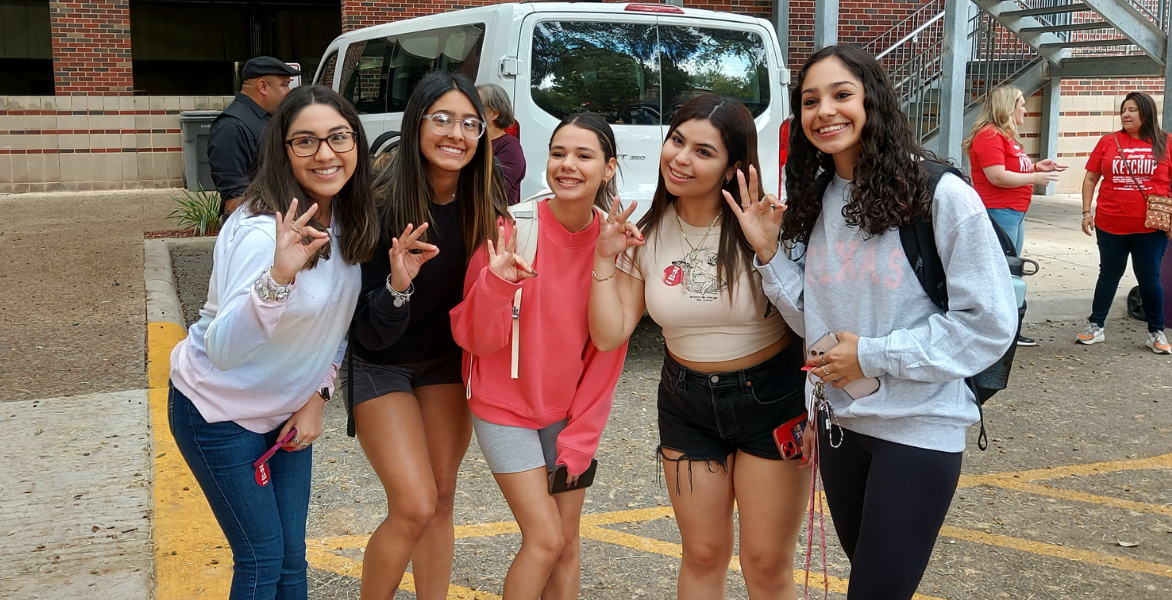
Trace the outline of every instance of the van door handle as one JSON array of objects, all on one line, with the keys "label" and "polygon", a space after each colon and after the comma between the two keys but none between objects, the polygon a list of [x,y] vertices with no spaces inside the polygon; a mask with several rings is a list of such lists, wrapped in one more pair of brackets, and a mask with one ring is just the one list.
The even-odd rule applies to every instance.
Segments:
[{"label": "van door handle", "polygon": [[519,74],[519,60],[515,57],[506,57],[501,59],[500,64],[500,74],[503,76],[515,76]]}]

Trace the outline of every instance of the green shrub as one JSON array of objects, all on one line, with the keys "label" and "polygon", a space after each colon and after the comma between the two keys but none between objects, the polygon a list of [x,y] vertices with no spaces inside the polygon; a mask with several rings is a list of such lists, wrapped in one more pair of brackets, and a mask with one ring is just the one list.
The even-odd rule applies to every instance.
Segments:
[{"label": "green shrub", "polygon": [[172,197],[179,206],[169,214],[168,218],[175,220],[180,229],[187,231],[194,231],[195,235],[202,236],[216,234],[221,227],[220,206],[220,195],[215,191],[204,191],[201,186],[198,191],[184,190],[182,196]]}]

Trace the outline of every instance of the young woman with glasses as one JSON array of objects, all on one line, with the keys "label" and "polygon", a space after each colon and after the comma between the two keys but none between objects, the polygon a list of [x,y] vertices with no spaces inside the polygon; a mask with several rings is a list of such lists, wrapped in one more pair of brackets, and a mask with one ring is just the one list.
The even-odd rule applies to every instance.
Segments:
[{"label": "young woman with glasses", "polygon": [[[402,141],[394,157],[376,177],[375,188],[382,225],[382,243],[372,259],[362,265],[362,289],[354,319],[350,380],[354,393],[347,395],[350,434],[356,436],[386,491],[389,515],[372,534],[365,553],[361,592],[364,598],[392,598],[410,561],[418,599],[446,599],[454,551],[453,506],[457,472],[471,437],[472,425],[461,376],[461,350],[453,340],[449,311],[461,302],[464,272],[474,249],[496,232],[496,220],[507,214],[503,186],[494,170],[490,144],[484,139],[486,115],[474,85],[462,76],[435,71],[421,79],[404,110]],[[422,244],[422,253],[407,251]]]},{"label": "young woman with glasses", "polygon": [[[372,255],[378,243],[378,221],[370,185],[369,154],[357,113],[348,102],[326,87],[308,86],[295,89],[281,104],[268,127],[260,148],[259,170],[243,197],[243,205],[227,219],[216,242],[208,298],[189,334],[172,352],[168,418],[178,447],[202,489],[231,547],[234,564],[230,599],[307,599],[305,530],[311,483],[312,444],[322,431],[322,414],[346,347],[345,339],[360,289],[361,263]],[[252,465],[288,433],[293,437],[268,462],[265,478]]]}]

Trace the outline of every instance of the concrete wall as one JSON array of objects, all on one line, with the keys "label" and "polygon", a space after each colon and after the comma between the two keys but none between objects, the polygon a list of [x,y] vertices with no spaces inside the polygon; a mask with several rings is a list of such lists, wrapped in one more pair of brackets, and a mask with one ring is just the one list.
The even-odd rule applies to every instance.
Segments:
[{"label": "concrete wall", "polygon": [[182,186],[183,164],[179,114],[181,110],[221,109],[231,102],[231,97],[32,96],[0,96],[0,193],[12,193],[65,190],[158,188]]}]

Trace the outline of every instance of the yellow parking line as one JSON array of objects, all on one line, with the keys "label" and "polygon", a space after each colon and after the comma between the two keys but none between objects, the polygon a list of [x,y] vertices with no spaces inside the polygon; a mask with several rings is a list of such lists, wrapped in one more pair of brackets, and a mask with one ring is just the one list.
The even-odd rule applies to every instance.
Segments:
[{"label": "yellow parking line", "polygon": [[[347,577],[360,578],[362,573],[362,562],[335,554],[328,551],[310,546],[307,550],[307,560],[313,568],[329,571]],[[501,600],[500,596],[488,592],[473,590],[462,586],[450,585],[446,600]],[[405,573],[399,589],[407,592],[416,593],[413,577],[411,573]]]},{"label": "yellow parking line", "polygon": [[1105,553],[1084,550],[1007,536],[980,532],[948,526],[944,526],[941,531],[942,536],[1037,554],[1103,566],[1111,568],[1172,578],[1172,566],[1123,557]]},{"label": "yellow parking line", "polygon": [[959,487],[971,487],[984,484],[996,484],[995,481],[1013,479],[1030,482],[1041,480],[1064,478],[1074,476],[1082,476],[1132,470],[1160,469],[1161,470],[1172,469],[1172,453],[1152,457],[1111,461],[1009,472],[981,475],[963,475],[960,480]]},{"label": "yellow parking line", "polygon": [[1172,505],[1160,505],[1126,500],[1074,491],[1015,480],[996,480],[988,483],[988,485],[1038,495],[1129,510],[1139,512],[1172,516]]}]

